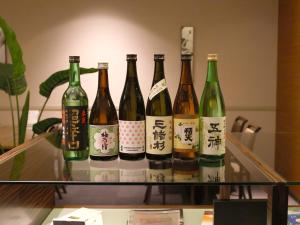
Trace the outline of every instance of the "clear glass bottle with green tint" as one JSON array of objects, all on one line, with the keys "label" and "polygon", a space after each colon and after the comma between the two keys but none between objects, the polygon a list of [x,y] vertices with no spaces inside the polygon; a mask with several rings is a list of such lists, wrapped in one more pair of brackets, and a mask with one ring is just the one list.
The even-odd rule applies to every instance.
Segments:
[{"label": "clear glass bottle with green tint", "polygon": [[201,157],[210,160],[214,160],[219,159],[224,157],[225,153],[225,125],[226,127],[225,118],[225,106],[218,78],[217,67],[217,54],[208,54],[208,63],[207,76],[205,85],[200,102],[199,112],[200,118],[200,149]]},{"label": "clear glass bottle with green tint", "polygon": [[63,153],[65,160],[83,160],[87,159],[89,154],[88,149],[88,99],[87,95],[83,89],[80,84],[80,70],[79,66],[80,58],[79,56],[69,56],[70,67],[69,82],[69,86],[63,95],[62,100],[62,122],[63,132],[62,139]]}]

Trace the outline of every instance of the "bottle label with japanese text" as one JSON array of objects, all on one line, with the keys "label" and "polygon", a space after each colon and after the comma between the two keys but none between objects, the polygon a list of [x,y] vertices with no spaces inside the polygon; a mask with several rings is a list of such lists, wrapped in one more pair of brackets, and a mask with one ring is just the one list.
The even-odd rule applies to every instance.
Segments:
[{"label": "bottle label with japanese text", "polygon": [[174,148],[177,151],[191,149],[199,150],[199,120],[198,115],[195,115],[194,118],[178,118],[174,117]]},{"label": "bottle label with japanese text", "polygon": [[64,106],[62,110],[62,146],[63,146],[65,150],[75,151],[86,150],[86,149],[88,145],[88,127],[87,123],[88,119],[88,106]]},{"label": "bottle label with japanese text", "polygon": [[225,154],[225,131],[226,123],[225,121],[226,117],[200,117],[200,129],[201,133],[200,137],[201,145],[200,143],[201,154],[210,155],[214,155],[219,156]]},{"label": "bottle label with japanese text", "polygon": [[119,120],[119,128],[120,142],[119,151],[122,153],[135,154],[140,153],[144,153],[145,151],[145,121],[129,121]]},{"label": "bottle label with japanese text", "polygon": [[166,79],[163,79],[158,82],[151,88],[149,96],[149,100],[151,100],[158,94],[162,91],[167,88],[166,81]]},{"label": "bottle label with japanese text", "polygon": [[118,124],[114,125],[90,125],[89,128],[89,141],[90,155],[93,156],[111,156],[118,155],[119,146],[118,144],[119,140],[118,135],[119,130],[117,129],[119,128]]},{"label": "bottle label with japanese text", "polygon": [[150,154],[160,155],[171,154],[172,152],[172,116],[146,116],[146,152]]}]

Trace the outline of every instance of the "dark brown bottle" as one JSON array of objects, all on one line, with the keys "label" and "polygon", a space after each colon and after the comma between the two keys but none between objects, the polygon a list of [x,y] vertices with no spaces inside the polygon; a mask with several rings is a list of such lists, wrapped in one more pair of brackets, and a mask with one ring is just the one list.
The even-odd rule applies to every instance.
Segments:
[{"label": "dark brown bottle", "polygon": [[188,54],[183,54],[181,57],[182,62],[181,75],[180,81],[175,100],[173,108],[173,113],[174,117],[173,121],[174,131],[174,143],[174,150],[173,155],[175,158],[186,159],[195,159],[199,154],[199,107],[197,97],[194,89],[191,72],[191,62],[192,56]]},{"label": "dark brown bottle", "polygon": [[146,114],[146,155],[148,159],[155,160],[162,160],[167,159],[172,157],[172,137],[173,133],[172,124],[172,105],[167,86],[164,71],[164,54],[155,54],[154,57],[155,64],[154,71],[153,81],[149,96],[147,101]]},{"label": "dark brown bottle", "polygon": [[89,124],[89,138],[90,158],[94,160],[112,160],[118,158],[119,143],[118,130],[119,132],[118,118],[116,110],[110,95],[108,80],[108,63],[99,63],[98,67],[99,69],[98,91],[91,112]]}]

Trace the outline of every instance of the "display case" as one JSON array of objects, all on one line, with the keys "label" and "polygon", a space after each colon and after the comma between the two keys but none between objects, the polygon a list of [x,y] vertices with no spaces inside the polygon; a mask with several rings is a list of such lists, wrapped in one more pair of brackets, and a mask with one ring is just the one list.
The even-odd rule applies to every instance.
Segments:
[{"label": "display case", "polygon": [[[259,190],[262,194],[258,198],[267,200],[267,224],[280,225],[286,224],[287,218],[288,196],[288,182],[284,179],[252,152],[242,144],[234,134],[227,133],[225,159],[218,161],[205,161],[200,158],[186,161],[178,160],[150,161],[146,159],[138,161],[127,161],[118,159],[113,161],[93,161],[89,159],[84,161],[64,161],[61,149],[55,147],[55,133],[41,135],[23,145],[19,146],[4,154],[0,158],[0,212],[1,224],[50,224],[52,219],[58,215],[65,214],[75,208],[86,207],[103,209],[103,216],[104,224],[126,224],[129,210],[139,208],[155,209],[160,208],[166,209],[173,208],[183,209],[182,219],[185,224],[201,224],[201,217],[206,208],[213,210],[213,203],[216,199],[230,202],[239,197],[232,194],[241,191],[251,194],[252,190]],[[243,199],[239,202],[251,202],[251,199]]]}]

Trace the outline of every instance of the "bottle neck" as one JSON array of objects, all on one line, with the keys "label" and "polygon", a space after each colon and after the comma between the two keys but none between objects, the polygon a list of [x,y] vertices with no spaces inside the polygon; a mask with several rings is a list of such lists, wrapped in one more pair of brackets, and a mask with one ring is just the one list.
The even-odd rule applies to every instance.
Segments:
[{"label": "bottle neck", "polygon": [[163,79],[165,79],[164,70],[164,65],[163,60],[156,60],[155,63],[154,74],[152,86],[156,83]]},{"label": "bottle neck", "polygon": [[127,72],[126,79],[130,78],[133,79],[137,79],[136,61],[134,60],[128,60],[127,65]]},{"label": "bottle neck", "polygon": [[70,67],[69,84],[71,86],[80,86],[80,76],[79,63],[70,63]]},{"label": "bottle neck", "polygon": [[108,75],[108,70],[106,69],[99,69],[98,86],[98,93],[100,90],[100,93],[107,93],[109,92]]},{"label": "bottle neck", "polygon": [[217,61],[213,60],[209,60],[208,62],[208,66],[207,75],[206,82],[218,82],[217,64]]},{"label": "bottle neck", "polygon": [[191,60],[182,60],[181,76],[180,80],[180,84],[191,84],[193,83],[191,73]]}]

